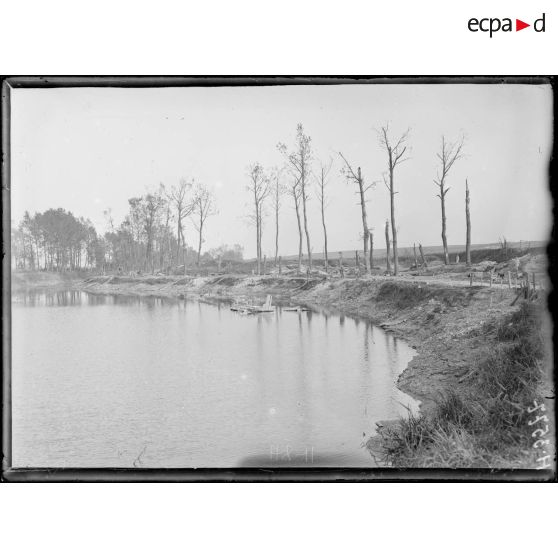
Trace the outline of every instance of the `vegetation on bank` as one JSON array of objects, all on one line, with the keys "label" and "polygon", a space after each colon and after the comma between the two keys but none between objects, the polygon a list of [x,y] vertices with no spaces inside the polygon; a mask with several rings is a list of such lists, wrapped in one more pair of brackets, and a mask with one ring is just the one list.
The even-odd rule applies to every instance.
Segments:
[{"label": "vegetation on bank", "polygon": [[442,468],[499,467],[537,467],[540,453],[533,449],[535,427],[529,423],[533,417],[529,412],[535,401],[548,403],[544,396],[549,394],[545,389],[546,376],[544,370],[548,370],[549,356],[545,351],[546,344],[540,303],[524,302],[513,315],[488,322],[474,332],[471,336],[482,336],[484,343],[483,353],[477,361],[472,363],[460,393],[451,390],[440,397],[434,407],[419,416],[408,416],[395,425],[381,430],[384,462],[397,467],[438,467]]}]

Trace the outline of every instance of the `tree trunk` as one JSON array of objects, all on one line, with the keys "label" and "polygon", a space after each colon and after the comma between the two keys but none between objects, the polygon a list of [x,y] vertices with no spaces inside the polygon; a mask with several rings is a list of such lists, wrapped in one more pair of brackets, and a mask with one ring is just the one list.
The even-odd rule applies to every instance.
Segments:
[{"label": "tree trunk", "polygon": [[302,166],[301,179],[302,199],[303,211],[304,227],[307,245],[308,257],[308,267],[311,271],[312,265],[312,257],[310,239],[309,235],[307,218],[306,205],[305,180],[305,167],[304,162]]},{"label": "tree trunk", "polygon": [[298,273],[302,272],[301,271],[302,259],[302,250],[303,236],[301,223],[299,207],[299,203],[295,196],[295,205],[297,220],[299,235],[299,239],[298,262]]},{"label": "tree trunk", "polygon": [[391,162],[392,155],[390,150],[390,194],[391,216],[392,238],[393,250],[394,275],[398,276],[398,259],[397,236],[397,231],[396,227],[395,218],[394,195],[395,195],[394,188],[394,175],[393,166]]},{"label": "tree trunk", "polygon": [[199,239],[198,245],[197,262],[197,266],[199,269],[200,265],[201,253],[203,238],[203,221],[200,217]]},{"label": "tree trunk", "polygon": [[385,230],[386,248],[386,264],[387,272],[391,274],[390,252],[390,248],[389,227],[389,222],[390,221],[386,220]]},{"label": "tree trunk", "polygon": [[466,179],[466,196],[465,200],[466,212],[466,265],[471,267],[471,233],[470,210],[470,200],[468,183]]},{"label": "tree trunk", "polygon": [[368,251],[369,231],[367,223],[367,217],[365,201],[364,194],[364,189],[363,178],[361,174],[361,169],[362,168],[358,167],[357,174],[359,189],[361,205],[362,220],[363,228],[363,239],[364,257],[366,268],[367,273],[370,273],[370,263],[368,257]]},{"label": "tree trunk", "polygon": [[278,259],[279,237],[279,207],[277,198],[276,197],[275,214],[275,254],[274,263],[275,267],[277,267]]},{"label": "tree trunk", "polygon": [[369,233],[369,244],[370,242],[369,252],[370,272],[372,272],[373,266],[373,249],[374,245],[373,238],[373,234],[370,230]]},{"label": "tree trunk", "polygon": [[325,219],[324,202],[324,198],[323,191],[322,189],[321,202],[321,210],[322,222],[324,234],[324,264],[325,272],[328,273],[328,254],[327,237],[327,233]]},{"label": "tree trunk", "polygon": [[443,183],[442,183],[440,199],[441,199],[442,223],[442,235],[441,233],[443,243],[444,259],[445,265],[449,265],[449,256],[447,243],[446,230],[446,224],[445,201],[445,195],[443,191]]}]

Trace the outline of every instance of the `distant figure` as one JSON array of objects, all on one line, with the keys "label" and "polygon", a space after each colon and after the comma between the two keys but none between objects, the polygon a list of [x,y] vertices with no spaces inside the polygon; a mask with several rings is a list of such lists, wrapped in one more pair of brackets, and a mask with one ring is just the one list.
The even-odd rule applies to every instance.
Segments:
[{"label": "distant figure", "polygon": [[455,258],[455,263],[458,264],[460,260],[459,254],[457,254]]}]

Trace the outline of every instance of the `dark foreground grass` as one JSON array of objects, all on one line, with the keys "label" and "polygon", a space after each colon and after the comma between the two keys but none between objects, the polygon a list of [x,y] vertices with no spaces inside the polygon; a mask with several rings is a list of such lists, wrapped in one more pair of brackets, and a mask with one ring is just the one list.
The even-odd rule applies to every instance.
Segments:
[{"label": "dark foreground grass", "polygon": [[467,382],[460,394],[450,391],[440,398],[431,412],[417,416],[410,415],[393,427],[382,429],[383,460],[388,464],[399,467],[534,467],[536,455],[532,448],[533,426],[528,424],[531,416],[527,410],[536,399],[542,401],[543,370],[546,359],[541,307],[533,303],[524,303],[511,317],[488,324],[475,334],[485,336],[488,349],[482,354],[467,376]]}]

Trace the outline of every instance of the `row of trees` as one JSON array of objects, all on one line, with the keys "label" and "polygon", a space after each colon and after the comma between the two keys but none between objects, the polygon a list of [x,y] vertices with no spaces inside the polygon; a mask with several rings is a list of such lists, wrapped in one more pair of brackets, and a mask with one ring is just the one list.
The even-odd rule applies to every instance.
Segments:
[{"label": "row of trees", "polygon": [[[248,166],[248,189],[253,199],[251,218],[256,228],[256,268],[258,275],[262,268],[262,242],[263,220],[266,213],[266,200],[271,196],[275,225],[275,266],[277,262],[279,247],[279,213],[282,197],[287,194],[291,197],[296,214],[299,235],[298,252],[298,268],[300,273],[302,264],[304,239],[306,243],[308,269],[312,269],[312,247],[307,216],[307,208],[312,183],[320,206],[323,235],[324,266],[327,273],[328,265],[328,249],[325,210],[327,203],[326,187],[333,161],[325,162],[318,160],[315,168],[310,136],[305,134],[302,124],[298,124],[294,144],[291,148],[280,142],[277,147],[284,158],[284,165],[280,169],[274,168],[267,172],[258,162]],[[395,276],[399,273],[398,245],[395,203],[395,176],[397,167],[407,160],[409,130],[395,139],[390,133],[389,126],[385,125],[377,133],[379,145],[386,155],[386,169],[382,174],[382,180],[389,194],[390,208],[390,217],[386,222],[387,269],[391,272],[391,260]],[[440,150],[437,154],[439,168],[434,182],[441,205],[441,233],[445,264],[450,264],[446,230],[446,196],[449,190],[448,177],[453,166],[463,155],[464,137],[452,143],[442,136]],[[364,261],[368,273],[373,266],[373,227],[369,226],[367,210],[367,194],[376,182],[367,183],[359,165],[352,164],[343,154],[338,152],[343,165],[341,171],[347,182],[357,185],[362,224],[362,234]],[[466,184],[466,253],[467,265],[471,264],[470,255],[471,227],[469,205],[469,188]],[[389,235],[391,227],[391,240]]]},{"label": "row of trees", "polygon": [[[104,236],[98,235],[92,223],[62,209],[51,209],[31,216],[27,211],[17,229],[12,231],[13,254],[16,267],[26,269],[39,269],[59,271],[97,268],[103,271],[140,271],[171,270],[180,266],[185,270],[187,265],[201,265],[204,236],[208,218],[216,213],[216,206],[213,194],[203,184],[182,179],[179,184],[168,189],[162,183],[158,190],[128,200],[128,212],[123,221],[116,227],[110,209],[105,211],[108,229]],[[242,260],[242,247],[236,245],[232,247],[222,246],[207,253],[206,258],[219,260],[223,259]],[[190,247],[186,241],[187,222],[195,232],[195,249]]]},{"label": "row of trees", "polygon": [[73,270],[85,267],[93,267],[95,262],[101,257],[98,236],[91,222],[82,218],[77,218],[70,212],[60,208],[47,210],[43,213],[36,213],[33,217],[27,211],[16,230],[12,231],[12,243],[16,267],[27,269],[63,270]]}]

